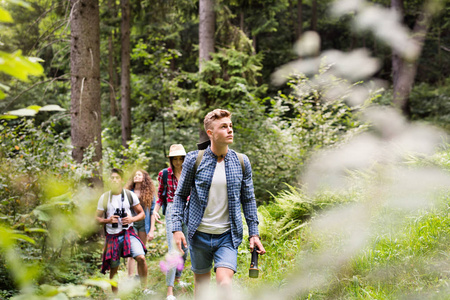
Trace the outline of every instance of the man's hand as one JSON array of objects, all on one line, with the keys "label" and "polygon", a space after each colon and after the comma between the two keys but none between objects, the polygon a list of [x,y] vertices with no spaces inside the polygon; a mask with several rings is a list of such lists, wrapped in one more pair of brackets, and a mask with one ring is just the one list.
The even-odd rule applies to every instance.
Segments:
[{"label": "man's hand", "polygon": [[256,245],[259,250],[257,250],[257,253],[261,255],[266,253],[266,251],[263,246],[258,236],[254,236],[250,238],[250,251],[252,252],[255,246]]},{"label": "man's hand", "polygon": [[181,254],[184,254],[184,252],[182,248],[182,246],[183,244],[186,249],[187,247],[187,243],[184,235],[182,231],[177,231],[173,232],[173,238]]},{"label": "man's hand", "polygon": [[112,223],[110,224],[118,223],[119,216],[115,215],[112,215],[112,217],[111,215],[109,219],[108,217],[108,222],[106,223]]},{"label": "man's hand", "polygon": [[121,218],[121,221],[124,226],[125,225],[132,223],[133,223],[133,217],[129,216],[125,216],[127,217]]}]

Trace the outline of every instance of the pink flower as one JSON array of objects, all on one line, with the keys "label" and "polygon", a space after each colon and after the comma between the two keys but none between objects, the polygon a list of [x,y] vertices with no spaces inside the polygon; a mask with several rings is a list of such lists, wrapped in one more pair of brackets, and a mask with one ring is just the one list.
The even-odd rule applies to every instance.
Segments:
[{"label": "pink flower", "polygon": [[184,266],[184,262],[182,256],[177,253],[166,254],[165,260],[160,261],[160,268],[163,273],[167,273],[170,269],[175,268],[179,271],[183,270]]}]

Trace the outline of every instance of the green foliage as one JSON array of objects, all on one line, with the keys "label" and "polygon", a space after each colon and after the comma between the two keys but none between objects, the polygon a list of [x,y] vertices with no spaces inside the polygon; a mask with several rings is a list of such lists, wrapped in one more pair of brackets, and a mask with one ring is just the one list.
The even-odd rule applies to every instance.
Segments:
[{"label": "green foliage", "polygon": [[314,195],[313,197],[306,195],[301,189],[287,185],[288,189],[280,191],[277,195],[273,195],[273,202],[265,205],[258,208],[258,213],[262,220],[260,225],[261,235],[268,241],[273,241],[278,239],[283,240],[297,235],[300,229],[306,226],[308,222],[318,214],[328,209],[353,202],[357,201],[358,195],[357,191],[345,192],[340,194],[329,191],[323,191]]},{"label": "green foliage", "polygon": [[233,49],[227,49],[223,48],[212,55],[212,59],[204,64],[205,66],[200,75],[200,81],[198,84],[207,99],[211,99],[210,107],[223,107],[232,106],[241,102],[250,94],[256,97],[261,97],[264,93],[266,89],[265,85],[258,85],[258,79],[260,75],[262,55],[249,55],[244,52]]},{"label": "green foliage", "polygon": [[[137,136],[133,135],[132,140],[128,142],[129,148],[124,148],[123,146],[118,150],[106,146],[103,151],[103,169],[105,173],[105,178],[109,178],[109,171],[113,168],[118,168],[126,170],[131,172],[135,169],[140,168],[147,169],[152,157],[147,156],[147,153],[150,152],[149,143]],[[108,146],[108,141],[105,137],[103,144]]]},{"label": "green foliage", "polygon": [[[325,100],[324,95],[329,91],[318,87],[313,79],[298,77],[290,81],[291,93],[287,95],[282,94],[270,99],[271,107],[268,113],[258,100],[252,99],[251,95],[247,95],[248,101],[246,105],[234,105],[234,113],[237,149],[248,155],[252,163],[255,191],[258,201],[267,201],[269,196],[266,191],[281,191],[284,187],[284,183],[295,185],[302,170],[303,163],[310,157],[312,152],[323,147],[333,145],[341,141],[344,137],[353,135],[364,130],[367,126],[358,121],[356,113],[359,108],[351,108],[345,104],[346,94],[330,101]],[[299,86],[309,86],[309,91],[300,90]],[[334,78],[334,84],[338,84],[342,79]],[[333,83],[327,88],[332,89]]]},{"label": "green foliage", "polygon": [[449,124],[450,118],[450,78],[447,78],[443,84],[437,87],[426,83],[421,83],[413,87],[410,96],[411,115],[413,120],[423,120],[429,122],[447,130],[450,130]]},{"label": "green foliage", "polygon": [[[0,250],[4,253],[2,266],[11,272],[16,287],[24,288],[44,274],[49,283],[59,272],[45,273],[49,266],[56,268],[58,260],[71,259],[69,253],[76,253],[78,238],[91,234],[93,229],[93,220],[92,193],[77,191],[77,197],[73,197],[74,188],[85,179],[91,177],[96,165],[92,163],[88,154],[82,164],[73,163],[65,136],[56,132],[51,125],[35,126],[33,120],[22,120],[14,126],[4,122],[0,127],[1,146],[0,151],[0,214],[2,222],[5,227],[0,237]],[[3,268],[0,272],[10,279],[3,281],[6,285],[11,280]],[[31,243],[16,242],[17,238]],[[7,289],[10,287],[1,285],[0,289]],[[88,153],[93,154],[92,148]]]}]

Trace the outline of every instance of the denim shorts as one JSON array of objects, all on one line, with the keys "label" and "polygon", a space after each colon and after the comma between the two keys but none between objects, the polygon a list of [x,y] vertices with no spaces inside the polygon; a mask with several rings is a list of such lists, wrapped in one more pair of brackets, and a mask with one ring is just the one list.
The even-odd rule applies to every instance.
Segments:
[{"label": "denim shorts", "polygon": [[[132,236],[130,236],[131,246],[131,256],[134,258],[140,255],[145,255],[145,253],[143,247],[141,243],[136,237]],[[123,246],[124,236],[122,235],[123,236],[119,236],[119,251],[122,252],[123,250]],[[111,261],[111,268],[115,268],[119,266],[120,264],[120,259],[115,261]]]},{"label": "denim shorts", "polygon": [[214,262],[214,272],[219,266],[233,270],[236,274],[237,268],[237,256],[238,252],[236,248],[233,247],[231,232],[230,230],[222,234],[210,234],[197,231],[194,235],[192,242],[189,246],[189,248],[191,259],[192,271],[196,274],[204,274],[210,272],[213,260]]},{"label": "denim shorts", "polygon": [[138,233],[139,232],[146,232],[145,227],[145,219],[143,220],[141,220],[133,223],[133,227],[137,235]]}]

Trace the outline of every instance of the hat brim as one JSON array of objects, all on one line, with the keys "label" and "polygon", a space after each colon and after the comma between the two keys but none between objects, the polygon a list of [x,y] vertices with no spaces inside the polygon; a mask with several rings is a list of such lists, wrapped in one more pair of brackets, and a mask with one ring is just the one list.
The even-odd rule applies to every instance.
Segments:
[{"label": "hat brim", "polygon": [[173,151],[166,156],[168,157],[184,156],[186,156],[186,152],[182,150],[176,150],[178,151]]}]

